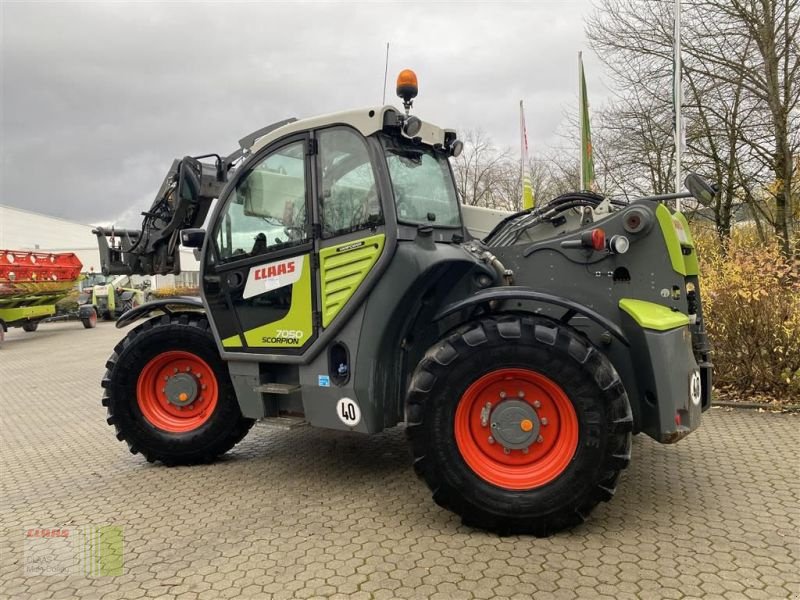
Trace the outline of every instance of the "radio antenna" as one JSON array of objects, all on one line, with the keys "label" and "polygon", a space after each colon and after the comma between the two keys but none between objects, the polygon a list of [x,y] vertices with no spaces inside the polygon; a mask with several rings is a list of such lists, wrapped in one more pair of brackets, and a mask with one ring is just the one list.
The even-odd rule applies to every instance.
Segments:
[{"label": "radio antenna", "polygon": [[386,101],[386,91],[388,72],[389,48],[389,42],[387,42],[386,45],[385,71],[384,76],[383,94],[382,105],[385,105]]}]

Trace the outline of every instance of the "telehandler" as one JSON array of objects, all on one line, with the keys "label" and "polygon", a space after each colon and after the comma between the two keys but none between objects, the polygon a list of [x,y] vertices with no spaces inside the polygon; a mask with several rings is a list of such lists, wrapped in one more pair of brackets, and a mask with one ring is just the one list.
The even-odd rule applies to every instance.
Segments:
[{"label": "telehandler", "polygon": [[258,419],[275,419],[370,434],[404,423],[416,471],[431,489],[435,502],[459,514],[466,524],[497,532],[545,535],[582,523],[600,501],[610,499],[631,456],[631,434],[642,432],[662,443],[675,443],[697,428],[711,400],[711,365],[703,317],[696,250],[685,217],[666,206],[669,199],[694,196],[707,201],[715,189],[694,174],[685,180],[690,192],[643,198],[625,203],[582,191],[503,218],[480,240],[466,230],[449,160],[464,148],[456,134],[409,114],[418,89],[414,73],[404,70],[397,81],[404,109],[384,106],[276,123],[243,138],[237,152],[176,159],[139,230],[96,229],[105,274],[178,274],[180,245],[194,248],[201,261],[201,298],[160,299],[130,310],[116,324],[121,328],[147,316],[113,349],[102,384],[109,422],[133,452],[168,465],[206,463],[233,448]]}]

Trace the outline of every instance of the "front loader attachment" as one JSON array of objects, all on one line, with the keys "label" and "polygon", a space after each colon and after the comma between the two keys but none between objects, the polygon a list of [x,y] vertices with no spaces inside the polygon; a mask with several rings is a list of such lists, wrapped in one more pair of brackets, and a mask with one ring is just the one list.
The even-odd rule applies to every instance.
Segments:
[{"label": "front loader attachment", "polygon": [[202,227],[212,202],[219,194],[226,180],[225,159],[217,158],[217,165],[208,165],[190,157],[174,161],[165,178],[150,209],[143,213],[142,230],[118,229],[111,227],[98,227],[92,231],[97,236],[102,272],[107,275],[127,274],[150,275],[180,273],[179,245],[181,229]]}]

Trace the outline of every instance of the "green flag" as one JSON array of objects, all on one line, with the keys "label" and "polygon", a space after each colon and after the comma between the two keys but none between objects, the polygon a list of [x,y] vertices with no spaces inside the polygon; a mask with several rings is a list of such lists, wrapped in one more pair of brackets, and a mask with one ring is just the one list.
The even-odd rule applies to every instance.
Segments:
[{"label": "green flag", "polygon": [[581,51],[578,55],[579,61],[579,93],[580,115],[581,153],[581,190],[585,190],[596,191],[596,186],[593,160],[589,113],[589,105],[586,90],[586,85]]},{"label": "green flag", "polygon": [[523,193],[522,200],[522,206],[523,210],[531,209],[535,206],[535,201],[532,188],[531,181],[528,171],[528,148],[527,133],[522,100],[520,100],[520,125],[521,147],[521,166]]}]

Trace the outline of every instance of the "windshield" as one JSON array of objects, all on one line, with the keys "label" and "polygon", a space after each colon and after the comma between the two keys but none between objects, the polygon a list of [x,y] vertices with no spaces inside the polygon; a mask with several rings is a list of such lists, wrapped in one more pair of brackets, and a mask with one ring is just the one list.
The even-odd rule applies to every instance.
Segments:
[{"label": "windshield", "polygon": [[443,227],[457,227],[461,225],[456,194],[448,162],[444,154],[435,152],[432,148],[404,143],[400,140],[384,138],[384,143],[386,158],[395,196],[398,221],[411,224],[422,224]]}]

